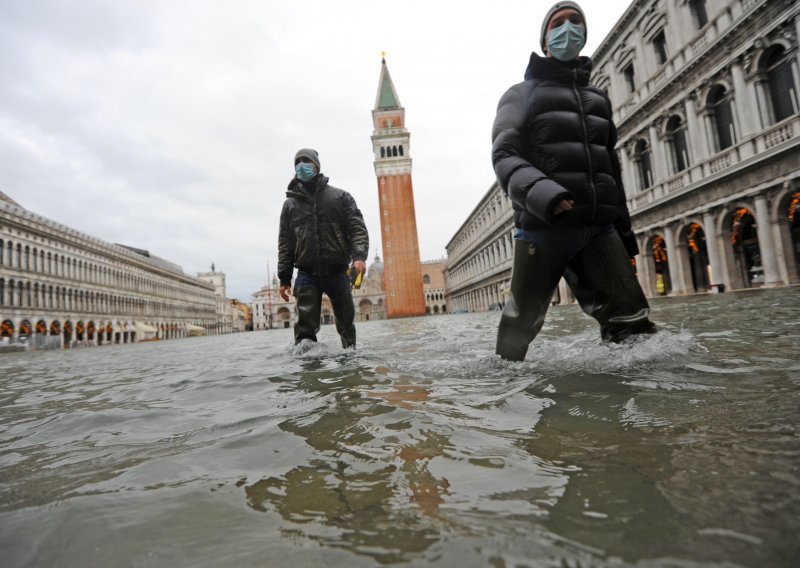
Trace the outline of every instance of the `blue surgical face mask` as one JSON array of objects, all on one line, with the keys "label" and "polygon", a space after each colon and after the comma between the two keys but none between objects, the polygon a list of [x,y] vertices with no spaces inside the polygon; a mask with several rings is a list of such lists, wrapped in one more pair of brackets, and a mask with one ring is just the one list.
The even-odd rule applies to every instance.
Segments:
[{"label": "blue surgical face mask", "polygon": [[296,164],[295,168],[296,172],[296,176],[299,180],[304,181],[308,181],[312,179],[316,174],[315,167],[313,164],[302,162]]},{"label": "blue surgical face mask", "polygon": [[571,61],[577,58],[586,41],[585,38],[585,28],[567,21],[565,23],[549,32],[547,44],[548,52],[555,58],[561,61]]}]

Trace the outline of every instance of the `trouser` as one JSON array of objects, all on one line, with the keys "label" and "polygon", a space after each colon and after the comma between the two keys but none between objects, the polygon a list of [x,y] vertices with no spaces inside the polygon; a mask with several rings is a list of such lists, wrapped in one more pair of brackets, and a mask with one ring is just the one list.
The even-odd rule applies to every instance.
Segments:
[{"label": "trouser", "polygon": [[541,329],[551,299],[560,279],[564,277],[584,312],[599,321],[603,340],[619,341],[633,334],[655,332],[655,327],[649,319],[649,306],[637,279],[625,248],[613,227],[585,227],[581,228],[553,229],[527,232],[525,240],[515,240],[510,296],[502,314],[498,332],[496,353],[505,359],[519,361],[524,359],[529,345]]},{"label": "trouser", "polygon": [[305,339],[317,341],[317,334],[320,329],[320,321],[323,293],[327,294],[332,304],[337,332],[339,333],[343,347],[356,347],[356,332],[354,322],[355,313],[352,296],[350,280],[344,271],[322,276],[315,276],[304,271],[299,271],[294,286],[294,291],[297,307],[297,321],[294,327],[295,344]]}]

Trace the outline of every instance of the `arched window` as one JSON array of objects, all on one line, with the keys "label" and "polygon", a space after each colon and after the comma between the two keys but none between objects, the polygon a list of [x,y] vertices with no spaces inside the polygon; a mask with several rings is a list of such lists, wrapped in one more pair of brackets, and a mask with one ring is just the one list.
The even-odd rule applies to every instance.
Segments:
[{"label": "arched window", "polygon": [[431,282],[430,276],[428,274],[424,274],[423,279],[423,284],[430,284]]},{"label": "arched window", "polygon": [[403,145],[399,146],[399,155],[402,157],[404,154]]},{"label": "arched window", "polygon": [[763,66],[767,79],[766,83],[769,90],[769,99],[771,103],[774,122],[778,122],[798,112],[797,92],[792,71],[791,60],[787,56],[783,46],[775,46],[763,61]]},{"label": "arched window", "polygon": [[706,6],[706,0],[689,0],[688,4],[692,13],[693,18],[698,29],[700,29],[708,23],[708,18]]},{"label": "arched window", "polygon": [[689,165],[687,144],[686,139],[686,128],[680,116],[675,115],[670,118],[667,124],[667,141],[671,151],[673,168],[673,172],[677,173],[686,169]]},{"label": "arched window", "polygon": [[381,158],[385,158],[386,156],[385,148],[383,147],[381,147],[380,150]]},{"label": "arched window", "polygon": [[397,147],[395,146],[393,146],[392,149],[392,155],[393,157],[397,157],[398,153],[397,151]]},{"label": "arched window", "polygon": [[730,95],[724,86],[718,85],[713,88],[709,94],[708,103],[708,109],[716,137],[717,151],[720,151],[732,146],[735,141],[735,135]]},{"label": "arched window", "polygon": [[648,143],[644,140],[639,140],[635,147],[634,158],[637,168],[640,190],[643,190],[653,185],[652,172],[651,153]]}]

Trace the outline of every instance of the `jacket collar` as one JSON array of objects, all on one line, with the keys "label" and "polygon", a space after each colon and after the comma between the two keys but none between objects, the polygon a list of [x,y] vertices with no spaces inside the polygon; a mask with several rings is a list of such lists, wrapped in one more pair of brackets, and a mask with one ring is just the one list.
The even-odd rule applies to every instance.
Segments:
[{"label": "jacket collar", "polygon": [[[303,183],[295,177],[290,182],[287,189],[287,197],[299,197],[309,199],[312,194],[306,188]],[[315,178],[314,195],[324,190],[328,184],[329,178],[319,173]]]},{"label": "jacket collar", "polygon": [[562,62],[553,58],[545,58],[534,52],[531,55],[528,66],[525,73],[525,80],[535,79],[540,80],[549,80],[564,83],[571,83],[575,82],[578,86],[584,86],[589,84],[589,80],[592,67],[592,60],[588,57],[582,56],[575,60],[570,62]]}]

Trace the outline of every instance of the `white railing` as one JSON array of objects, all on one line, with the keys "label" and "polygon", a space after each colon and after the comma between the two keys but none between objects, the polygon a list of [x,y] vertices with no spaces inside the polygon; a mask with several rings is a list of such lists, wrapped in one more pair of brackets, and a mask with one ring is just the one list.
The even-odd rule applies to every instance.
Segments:
[{"label": "white railing", "polygon": [[[800,130],[800,115],[796,115],[754,136],[738,142],[733,146],[701,163],[693,165],[687,170],[660,182],[629,198],[628,207],[631,212],[649,205],[673,193],[701,186],[707,177],[715,175],[724,175],[725,171],[744,162],[751,162],[760,160],[766,152],[780,151],[780,146],[797,140],[797,134]],[[752,150],[753,147],[757,148],[754,155]]]}]

